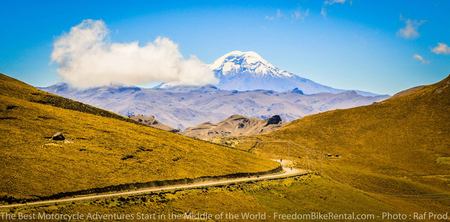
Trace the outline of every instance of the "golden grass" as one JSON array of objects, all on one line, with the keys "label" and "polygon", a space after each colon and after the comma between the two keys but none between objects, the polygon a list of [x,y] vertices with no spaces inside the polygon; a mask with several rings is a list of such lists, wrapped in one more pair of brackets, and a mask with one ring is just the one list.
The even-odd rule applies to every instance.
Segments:
[{"label": "golden grass", "polygon": [[139,212],[165,214],[171,213],[200,212],[218,213],[222,212],[240,213],[244,212],[289,213],[327,212],[346,213],[371,213],[379,215],[383,212],[401,213],[424,212],[446,212],[450,203],[448,188],[450,167],[448,163],[450,136],[450,77],[432,86],[419,87],[391,99],[374,105],[345,110],[337,110],[311,116],[295,121],[281,130],[268,134],[231,141],[240,149],[256,153],[266,158],[279,158],[295,160],[297,166],[318,172],[319,175],[256,183],[233,185],[220,188],[212,188],[144,195],[134,197],[106,199],[86,202],[68,203],[55,206],[23,208],[12,210],[16,212],[85,213],[95,212],[106,213],[134,213]]},{"label": "golden grass", "polygon": [[[278,165],[274,162],[265,160],[244,152],[185,137],[180,135],[125,121],[123,117],[89,106],[43,92],[6,76],[0,75],[0,163],[1,171],[0,196],[6,195],[21,198],[27,198],[35,195],[39,196],[118,184],[158,180],[229,174],[239,172],[252,172],[272,169]],[[48,139],[56,132],[63,132],[66,137],[64,142],[52,141]]]},{"label": "golden grass", "polygon": [[237,214],[241,217],[243,213],[265,213],[267,221],[273,221],[273,213],[284,214],[307,214],[313,212],[319,212],[326,213],[330,212],[337,213],[373,214],[379,216],[384,212],[401,213],[408,213],[428,211],[433,212],[445,212],[446,207],[434,205],[434,201],[426,200],[419,202],[412,202],[407,198],[397,198],[393,201],[391,196],[362,191],[341,183],[316,175],[305,176],[274,181],[267,181],[247,184],[229,185],[224,187],[206,188],[194,190],[175,191],[127,197],[112,198],[82,202],[66,203],[55,206],[25,207],[12,210],[12,213],[28,213],[39,212],[72,214],[76,212],[86,214],[95,212],[108,214],[117,213],[124,213],[136,215],[140,213],[149,214],[163,214],[206,213],[217,215],[222,213],[229,214]]},{"label": "golden grass", "polygon": [[[250,138],[242,138],[237,147],[244,150],[251,150],[264,156],[275,158],[287,158],[294,159],[299,167],[314,170],[335,181],[349,185],[357,189],[382,195],[409,195],[411,201],[417,204],[423,200],[420,198],[432,194],[442,194],[441,201],[433,202],[438,206],[448,206],[450,202],[448,189],[449,183],[450,165],[445,164],[450,152],[450,76],[442,81],[433,85],[421,87],[400,94],[386,101],[367,106],[344,110],[337,110],[306,117],[295,121],[280,130],[268,134]],[[394,202],[399,199],[394,196],[389,199]]]}]

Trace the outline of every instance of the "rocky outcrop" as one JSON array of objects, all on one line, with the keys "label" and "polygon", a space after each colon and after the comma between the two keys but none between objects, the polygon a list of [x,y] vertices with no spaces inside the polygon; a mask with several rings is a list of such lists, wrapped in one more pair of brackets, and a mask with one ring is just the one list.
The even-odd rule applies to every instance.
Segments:
[{"label": "rocky outcrop", "polygon": [[64,133],[58,132],[54,134],[51,138],[52,140],[59,141],[63,141],[65,140],[65,136],[62,134]]},{"label": "rocky outcrop", "polygon": [[269,125],[271,125],[280,124],[282,121],[281,117],[279,115],[275,115],[271,117],[267,120],[267,122],[266,126]]},{"label": "rocky outcrop", "polygon": [[294,88],[291,92],[297,94],[304,95],[304,92],[298,88]]}]

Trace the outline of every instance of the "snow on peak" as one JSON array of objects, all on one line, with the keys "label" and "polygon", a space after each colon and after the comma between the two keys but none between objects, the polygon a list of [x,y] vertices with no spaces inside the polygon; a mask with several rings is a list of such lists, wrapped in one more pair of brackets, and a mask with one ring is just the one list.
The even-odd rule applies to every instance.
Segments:
[{"label": "snow on peak", "polygon": [[210,68],[214,71],[223,75],[245,73],[260,75],[268,75],[280,77],[290,77],[294,74],[279,69],[270,63],[255,52],[251,51],[244,52],[235,50],[228,53],[222,56],[215,61],[211,65],[210,63]]}]

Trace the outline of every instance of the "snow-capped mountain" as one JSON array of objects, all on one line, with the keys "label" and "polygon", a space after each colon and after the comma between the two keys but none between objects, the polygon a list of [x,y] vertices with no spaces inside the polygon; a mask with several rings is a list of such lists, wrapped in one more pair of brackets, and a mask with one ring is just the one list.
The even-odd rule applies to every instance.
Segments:
[{"label": "snow-capped mountain", "polygon": [[252,51],[246,52],[236,51],[232,51],[219,58],[210,65],[210,68],[218,74],[222,76],[226,76],[239,74],[243,74],[252,75],[256,77],[267,76],[282,78],[289,78],[293,76],[293,74],[286,71],[281,70],[270,63],[263,58],[258,54]]},{"label": "snow-capped mountain", "polygon": [[[299,76],[284,70],[279,69],[263,58],[255,52],[250,51],[246,52],[238,51],[232,51],[219,58],[210,65],[216,76],[219,80],[218,87],[225,90],[237,90],[241,91],[262,89],[267,90],[272,90],[280,92],[290,91],[296,88],[306,94],[327,93],[332,93],[334,94],[346,91],[347,90],[337,89],[317,83],[311,80]],[[374,96],[377,94],[355,90],[359,94],[365,96]]]},{"label": "snow-capped mountain", "polygon": [[152,88],[148,88],[116,86],[108,86],[83,89],[74,88],[66,84],[59,84],[44,88],[43,90],[86,103],[124,115],[132,114],[136,115],[141,114],[148,116],[155,116],[158,121],[173,128],[183,129],[201,124],[205,122],[220,122],[231,115],[236,114],[264,119],[274,115],[279,115],[286,122],[308,115],[335,109],[340,109],[366,105],[385,99],[387,96],[352,90],[341,90],[322,85],[278,68],[273,65],[254,52],[247,52],[233,51],[216,60],[210,66],[220,81],[216,86],[211,85],[201,86],[170,86],[165,84]]}]

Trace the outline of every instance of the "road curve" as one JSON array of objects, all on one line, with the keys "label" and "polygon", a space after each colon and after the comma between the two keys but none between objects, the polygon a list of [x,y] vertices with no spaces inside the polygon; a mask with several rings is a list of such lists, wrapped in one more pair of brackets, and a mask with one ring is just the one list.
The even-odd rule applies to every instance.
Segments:
[{"label": "road curve", "polygon": [[148,188],[144,188],[135,190],[127,191],[119,191],[110,193],[89,195],[50,200],[39,201],[24,203],[4,205],[0,205],[0,208],[10,208],[27,206],[42,205],[49,205],[59,203],[79,201],[97,199],[121,196],[130,196],[148,193],[158,192],[162,191],[179,190],[207,187],[249,182],[256,181],[278,179],[291,177],[303,175],[308,174],[308,171],[294,168],[286,166],[291,163],[285,159],[282,163],[283,172],[279,173],[271,174],[260,176],[254,176],[238,178],[228,179],[221,179],[210,181],[199,182],[186,184],[163,186]]}]

